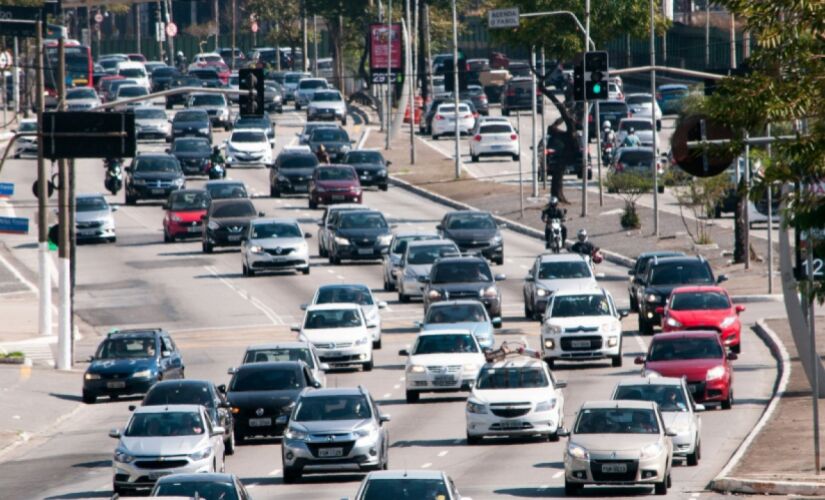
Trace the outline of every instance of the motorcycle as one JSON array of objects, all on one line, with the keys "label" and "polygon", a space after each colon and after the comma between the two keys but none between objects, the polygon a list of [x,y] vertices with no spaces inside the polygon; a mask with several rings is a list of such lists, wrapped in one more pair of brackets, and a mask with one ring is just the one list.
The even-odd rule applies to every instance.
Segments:
[{"label": "motorcycle", "polygon": [[123,185],[122,161],[118,159],[113,160],[106,160],[106,167],[107,169],[104,184],[105,188],[113,195],[115,195],[119,192]]},{"label": "motorcycle", "polygon": [[546,248],[557,254],[561,251],[563,245],[561,219],[555,218],[550,220],[550,227],[549,238],[546,242]]},{"label": "motorcycle", "polygon": [[602,143],[602,161],[604,165],[608,165],[612,163],[614,148],[612,143]]},{"label": "motorcycle", "polygon": [[210,180],[216,180],[225,178],[226,174],[226,171],[222,163],[212,163],[208,171],[208,176]]}]

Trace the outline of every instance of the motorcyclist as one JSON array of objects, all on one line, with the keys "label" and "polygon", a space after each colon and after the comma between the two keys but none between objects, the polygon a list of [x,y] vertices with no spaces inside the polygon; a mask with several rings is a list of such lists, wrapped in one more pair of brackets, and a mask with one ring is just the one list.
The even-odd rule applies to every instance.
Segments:
[{"label": "motorcyclist", "polygon": [[586,229],[580,229],[577,233],[577,241],[571,247],[572,252],[591,257],[595,263],[601,262],[602,258],[598,248],[589,241],[588,240],[588,234]]},{"label": "motorcyclist", "polygon": [[633,127],[630,127],[628,132],[623,141],[622,146],[625,147],[641,147],[641,142],[638,136],[637,136]]},{"label": "motorcyclist", "polygon": [[558,197],[552,196],[549,201],[547,206],[542,211],[541,218],[545,225],[545,241],[549,243],[551,236],[551,228],[550,224],[553,219],[559,219],[561,224],[562,238],[562,248],[567,235],[567,229],[563,222],[564,222],[566,215],[566,210],[558,207]]},{"label": "motorcyclist", "polygon": [[330,156],[326,150],[325,146],[322,143],[318,148],[316,155],[317,158],[320,164],[330,164],[331,162]]},{"label": "motorcyclist", "polygon": [[178,51],[175,56],[175,63],[178,68],[182,71],[186,70],[185,69],[186,63],[186,58],[182,51]]},{"label": "motorcyclist", "polygon": [[611,122],[608,120],[603,121],[602,142],[603,145],[610,144],[608,145],[613,145],[615,138],[615,132],[613,131]]},{"label": "motorcyclist", "polygon": [[217,146],[213,146],[212,151],[210,158],[212,165],[218,165],[222,166],[225,164],[225,160],[220,150],[220,147],[216,145]]}]

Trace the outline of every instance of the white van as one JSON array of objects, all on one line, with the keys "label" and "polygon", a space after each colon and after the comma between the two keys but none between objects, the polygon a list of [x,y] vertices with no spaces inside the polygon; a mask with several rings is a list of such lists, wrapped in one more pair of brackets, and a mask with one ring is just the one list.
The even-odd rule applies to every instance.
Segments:
[{"label": "white van", "polygon": [[150,88],[149,77],[147,72],[143,63],[134,61],[123,61],[118,64],[117,69],[117,74],[123,77],[136,80],[137,84],[145,87],[148,89]]}]

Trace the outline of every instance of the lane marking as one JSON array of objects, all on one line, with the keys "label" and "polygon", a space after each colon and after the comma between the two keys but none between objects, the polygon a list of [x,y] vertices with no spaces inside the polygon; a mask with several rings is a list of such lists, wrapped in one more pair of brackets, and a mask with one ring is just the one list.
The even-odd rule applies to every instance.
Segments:
[{"label": "lane marking", "polygon": [[424,469],[428,468],[432,466],[432,463],[429,463],[429,462],[422,465],[421,468]]},{"label": "lane marking", "polygon": [[561,471],[557,471],[553,476],[552,475],[553,479],[557,479],[564,475],[564,471],[563,470]]},{"label": "lane marking", "polygon": [[390,397],[391,395],[391,393],[387,393],[383,395],[383,399],[384,397],[385,399]]},{"label": "lane marking", "polygon": [[212,266],[203,266],[206,270],[221,282],[235,292],[242,298],[248,302],[264,314],[275,325],[285,325],[283,319],[272,309],[258,299],[254,297],[245,290],[238,288],[222,276],[218,274],[217,269]]},{"label": "lane marking", "polygon": [[400,388],[400,384],[395,384],[393,387],[393,389],[397,389],[396,390]]},{"label": "lane marking", "polygon": [[281,471],[281,469],[275,469],[269,473],[268,472],[268,476],[273,476],[278,475]]},{"label": "lane marking", "polygon": [[440,452],[439,452],[437,456],[439,457],[443,457],[447,455],[449,452],[448,450],[444,450]]},{"label": "lane marking", "polygon": [[461,444],[462,442],[462,440],[460,439],[456,439],[452,442],[455,444]]}]

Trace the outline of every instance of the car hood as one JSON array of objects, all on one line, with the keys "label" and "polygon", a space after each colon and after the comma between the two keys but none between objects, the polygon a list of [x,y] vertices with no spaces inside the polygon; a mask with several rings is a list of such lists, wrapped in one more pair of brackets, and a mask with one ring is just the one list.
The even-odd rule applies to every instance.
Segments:
[{"label": "car hood", "polygon": [[381,235],[389,234],[389,228],[359,229],[339,229],[336,231],[335,235],[353,239],[364,239],[373,240]]},{"label": "car hood", "polygon": [[704,381],[706,372],[711,369],[724,363],[720,358],[713,358],[710,359],[672,360],[666,361],[647,361],[645,364],[645,369],[654,371],[665,377],[679,377],[686,375],[690,381],[694,381],[699,380]]},{"label": "car hood", "polygon": [[446,323],[428,324],[422,325],[422,330],[425,331],[452,330],[467,330],[477,337],[488,337],[493,335],[493,328],[490,323],[482,322],[459,322],[455,323]]},{"label": "car hood", "polygon": [[443,231],[446,237],[460,243],[474,241],[481,241],[485,242],[494,238],[498,233],[497,229],[450,229]]},{"label": "car hood", "polygon": [[197,159],[204,160],[209,159],[210,155],[202,152],[176,152],[172,154],[177,158],[181,160],[188,160]]},{"label": "car hood", "polygon": [[168,212],[171,217],[171,215],[177,216],[180,220],[180,222],[195,222],[200,221],[203,215],[205,215],[206,211],[205,209],[200,210],[173,211]]},{"label": "car hood", "polygon": [[593,289],[597,287],[595,280],[592,278],[575,278],[573,279],[540,279],[536,281],[536,284],[545,289],[553,292],[561,290],[568,291],[581,291]]},{"label": "car hood", "polygon": [[260,143],[254,142],[230,142],[228,144],[231,149],[236,151],[249,152],[266,152],[270,147],[268,143],[264,142]]},{"label": "car hood", "polygon": [[324,146],[328,151],[332,149],[333,150],[337,151],[345,146],[349,146],[351,144],[347,141],[328,141],[314,142],[310,141],[309,145],[313,151],[316,151],[320,145],[324,145]]},{"label": "car hood", "polygon": [[94,106],[100,104],[99,100],[94,98],[84,98],[80,99],[74,99],[66,101],[67,106],[78,105],[78,104],[83,105],[90,105]]},{"label": "car hood", "polygon": [[[315,167],[309,167],[305,168],[299,168],[279,169],[278,174],[285,177],[290,178],[301,177],[309,179],[312,175]],[[325,186],[326,186],[325,180],[318,183]]]},{"label": "car hood", "polygon": [[258,245],[264,248],[292,248],[297,247],[304,243],[304,238],[267,238],[251,239],[249,242],[250,245]]},{"label": "car hood", "polygon": [[441,366],[471,364],[477,364],[479,367],[485,363],[485,359],[484,354],[480,353],[446,353],[430,354],[414,355],[410,356],[407,362],[408,365]]},{"label": "car hood", "polygon": [[360,184],[354,180],[317,180],[315,183],[316,186],[328,189],[356,187]]},{"label": "car hood", "polygon": [[255,216],[247,216],[245,217],[232,217],[220,218],[212,217],[208,222],[214,222],[222,226],[231,226],[235,225],[244,226],[248,225],[250,221]]},{"label": "car hood", "polygon": [[205,122],[199,121],[177,121],[173,123],[173,127],[178,129],[183,128],[208,128],[209,124]]},{"label": "car hood", "polygon": [[368,164],[349,164],[354,168],[355,168],[357,172],[361,173],[362,172],[374,172],[387,169],[384,165],[378,164],[370,163]]},{"label": "car hood", "polygon": [[565,329],[571,329],[571,333],[576,333],[574,330],[579,327],[588,328],[598,328],[606,322],[617,321],[614,317],[608,315],[606,316],[587,316],[565,317],[551,317],[546,319],[546,324],[559,326]]},{"label": "car hood", "polygon": [[333,343],[354,342],[367,336],[366,328],[362,327],[355,327],[351,328],[310,329],[302,330],[301,336],[313,343]]},{"label": "car hood", "polygon": [[434,283],[430,285],[430,288],[449,292],[470,291],[478,291],[496,284],[491,281],[489,282],[454,283]]},{"label": "car hood", "polygon": [[116,374],[129,373],[154,368],[156,363],[154,358],[134,358],[130,359],[111,359],[95,360],[91,362],[87,371],[90,373],[103,374]]},{"label": "car hood", "polygon": [[337,420],[315,421],[306,421],[296,422],[296,424],[305,429],[309,433],[315,434],[336,433],[345,433],[352,432],[359,428],[370,424],[370,420],[366,419],[358,419],[354,420]]},{"label": "car hood", "polygon": [[90,211],[76,212],[76,222],[81,222],[102,221],[107,220],[111,218],[111,212],[108,210],[103,210],[99,211]]},{"label": "car hood", "polygon": [[622,434],[607,433],[603,434],[575,434],[570,438],[569,443],[581,446],[591,452],[629,452],[636,451],[640,452],[643,447],[659,442],[660,438],[660,434]]},{"label": "car hood", "polygon": [[132,175],[133,179],[141,179],[164,180],[174,180],[179,178],[182,176],[178,173],[164,172],[134,172]]},{"label": "car hood", "polygon": [[342,101],[319,101],[309,103],[308,108],[313,109],[346,109],[346,104]]},{"label": "car hood", "polygon": [[264,406],[282,408],[291,404],[296,400],[302,389],[291,389],[289,390],[255,391],[246,391],[240,392],[230,391],[227,395],[227,399],[232,405],[240,408],[259,407]]},{"label": "car hood", "polygon": [[528,402],[535,403],[546,401],[551,397],[555,397],[555,393],[547,387],[542,388],[518,389],[473,389],[471,398],[481,403],[495,404]]},{"label": "car hood", "polygon": [[718,325],[727,317],[735,315],[735,313],[729,309],[723,309],[719,310],[700,310],[680,311],[668,310],[668,315],[688,327],[696,325]]},{"label": "car hood", "polygon": [[205,433],[200,435],[184,436],[154,437],[133,437],[123,436],[120,441],[120,446],[132,455],[146,457],[169,456],[187,455],[197,451],[207,446],[209,439]]},{"label": "car hood", "polygon": [[164,127],[168,123],[166,120],[156,119],[144,119],[142,120],[136,120],[135,122],[136,126],[143,127]]}]

